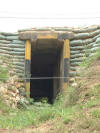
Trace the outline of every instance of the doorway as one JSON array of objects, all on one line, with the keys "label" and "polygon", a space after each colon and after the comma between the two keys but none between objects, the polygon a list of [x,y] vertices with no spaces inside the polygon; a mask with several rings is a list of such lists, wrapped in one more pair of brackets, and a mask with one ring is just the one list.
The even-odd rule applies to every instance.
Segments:
[{"label": "doorway", "polygon": [[60,91],[63,84],[63,79],[62,79],[58,77],[63,77],[64,72],[63,65],[63,42],[59,41],[55,39],[40,39],[33,43],[31,45],[31,72],[30,89],[30,97],[36,99],[34,100],[39,100],[41,98],[45,97],[47,98],[49,103],[53,103],[53,102],[57,95]]}]

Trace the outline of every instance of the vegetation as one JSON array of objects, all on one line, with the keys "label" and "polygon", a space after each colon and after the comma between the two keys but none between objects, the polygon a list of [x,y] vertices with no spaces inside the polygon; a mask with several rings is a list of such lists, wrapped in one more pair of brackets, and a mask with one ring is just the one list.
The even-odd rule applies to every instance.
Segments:
[{"label": "vegetation", "polygon": [[82,63],[80,64],[81,68],[83,65],[83,67],[87,67],[91,66],[92,63],[96,60],[100,60],[100,48],[98,49],[97,49],[96,53],[95,53],[91,56],[88,57],[84,59]]},{"label": "vegetation", "polygon": [[[53,129],[52,133],[65,133],[69,132],[78,133],[82,132],[83,133],[98,133],[100,130],[100,84],[97,79],[97,83],[95,85],[93,82],[94,79],[91,79],[91,83],[90,81],[86,78],[80,82],[81,81],[77,80],[76,81],[78,85],[76,88],[71,86],[66,90],[65,94],[62,95],[60,94],[55,101],[54,105],[50,105],[45,101],[48,101],[44,98],[40,101],[42,102],[35,102],[31,99],[29,99],[30,104],[26,104],[21,102],[19,104],[19,108],[15,109],[12,109],[5,105],[1,99],[0,101],[0,128],[20,129],[27,128],[25,127],[32,126],[39,126],[40,124],[45,122],[45,123],[49,121],[51,123]],[[86,60],[83,62],[82,66],[89,67],[90,67],[92,63],[96,60],[100,60],[100,51],[99,49],[95,55],[90,57]],[[90,74],[88,71],[86,76],[88,77]],[[88,82],[90,82],[90,85],[84,84]],[[41,130],[40,133],[42,133]]]}]

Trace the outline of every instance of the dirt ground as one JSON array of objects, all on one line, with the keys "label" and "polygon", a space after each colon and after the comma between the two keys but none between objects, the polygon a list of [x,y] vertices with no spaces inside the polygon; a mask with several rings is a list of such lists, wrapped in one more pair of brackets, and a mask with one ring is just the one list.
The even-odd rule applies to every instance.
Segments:
[{"label": "dirt ground", "polygon": [[[82,127],[82,128],[77,129],[78,125],[82,123],[83,122],[81,118],[81,120],[73,121],[72,123],[68,124],[64,124],[62,120],[61,119],[57,119],[55,120],[47,121],[37,126],[38,127],[34,126],[28,127],[24,129],[20,130],[14,130],[4,129],[0,129],[0,133],[100,133],[100,126],[97,125],[97,129],[99,129],[95,132],[90,130],[89,129],[86,125],[83,125],[87,127],[86,128]],[[82,93],[87,94],[89,89],[95,85],[99,83],[100,85],[100,60],[96,61],[91,65],[91,67],[84,71],[85,78],[84,76],[84,78],[79,81],[84,83],[82,91]],[[88,117],[89,117],[89,113],[94,110],[97,109],[99,109],[100,111],[100,104],[97,104],[99,105],[93,107],[89,109],[84,109],[83,111],[83,115]],[[85,99],[81,99],[80,102],[81,102]]]}]

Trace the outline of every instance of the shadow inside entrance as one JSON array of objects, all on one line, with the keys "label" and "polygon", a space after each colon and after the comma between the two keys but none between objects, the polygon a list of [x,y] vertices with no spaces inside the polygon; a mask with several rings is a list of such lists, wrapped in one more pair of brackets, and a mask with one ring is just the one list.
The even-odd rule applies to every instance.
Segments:
[{"label": "shadow inside entrance", "polygon": [[[62,83],[63,82],[62,79],[56,78],[54,77],[59,77],[63,75],[63,69],[61,69],[62,67],[63,55],[63,51],[61,45],[58,47],[49,47],[50,43],[51,42],[44,41],[44,43],[47,43],[48,47],[40,49],[38,49],[42,47],[40,47],[36,49],[35,50],[33,45],[32,44],[31,59],[31,78],[34,78],[29,82],[31,83],[30,92],[30,97],[36,99],[34,100],[38,100],[44,97],[48,98],[48,102],[52,104],[57,95],[60,91]],[[39,42],[36,43],[39,45]],[[54,43],[53,45],[55,45]]]}]

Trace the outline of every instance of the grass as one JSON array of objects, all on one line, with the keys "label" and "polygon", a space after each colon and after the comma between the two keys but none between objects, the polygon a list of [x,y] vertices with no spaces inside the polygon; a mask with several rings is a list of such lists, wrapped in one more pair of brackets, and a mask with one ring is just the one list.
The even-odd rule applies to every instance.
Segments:
[{"label": "grass", "polygon": [[[77,114],[77,113],[81,112],[85,109],[87,108],[91,108],[99,104],[100,103],[100,94],[98,94],[99,97],[94,97],[96,98],[91,100],[90,100],[83,104],[79,104],[77,103],[78,99],[79,98],[75,98],[78,96],[78,92],[77,95],[74,95],[76,91],[75,88],[69,87],[67,91],[66,92],[67,94],[63,96],[61,95],[58,96],[54,104],[54,105],[51,106],[47,104],[47,106],[35,106],[34,104],[28,105],[28,107],[27,108],[15,109],[11,109],[5,105],[1,100],[0,103],[0,109],[2,109],[3,114],[0,114],[0,128],[20,129],[24,128],[28,126],[34,125],[35,126],[40,124],[41,123],[45,122],[49,120],[54,120],[58,118],[61,119],[63,124],[66,125],[70,124],[77,120]],[[91,116],[96,118],[100,116],[99,113],[99,111],[93,111],[92,113],[91,111]],[[86,124],[82,124],[83,126],[84,127],[80,126],[82,128],[87,128],[92,125],[91,124],[90,121],[87,121],[88,124],[84,125]],[[81,113],[79,116],[78,114],[78,118],[83,119],[84,116]],[[95,89],[95,95],[96,96],[98,92],[96,89],[98,89],[99,84]],[[84,123],[85,123],[86,118],[83,122]],[[71,99],[75,99],[75,103],[74,100]]]},{"label": "grass", "polygon": [[72,121],[72,118],[71,118],[74,114],[77,109],[77,107],[75,106],[72,107],[72,106],[66,108],[62,103],[62,100],[58,100],[60,101],[56,101],[54,105],[45,107],[37,107],[33,105],[28,106],[28,108],[26,109],[9,109],[9,106],[8,109],[5,109],[8,107],[3,105],[5,104],[2,104],[2,102],[0,102],[0,108],[4,110],[5,110],[9,110],[5,112],[5,115],[0,114],[0,127],[3,128],[13,128],[20,129],[30,125],[36,125],[46,121],[51,120],[58,118],[64,119],[63,120],[65,124],[66,122],[66,124]]},{"label": "grass", "polygon": [[91,65],[95,60],[99,60],[100,58],[100,48],[98,49],[97,49],[96,53],[92,56],[90,56],[84,59],[82,63],[81,62],[80,67],[86,67],[86,68],[91,66]]},{"label": "grass", "polygon": [[[63,133],[68,130],[69,126],[72,127],[75,123],[77,128],[78,129],[87,130],[87,129],[91,131],[89,132],[97,133],[95,132],[100,131],[100,119],[99,121],[100,115],[100,110],[96,108],[95,110],[94,107],[96,107],[100,106],[100,84],[98,84],[89,89],[88,91],[89,99],[85,100],[87,101],[83,103],[78,103],[79,100],[84,98],[79,94],[84,90],[80,90],[81,87],[74,88],[70,86],[67,89],[67,90],[64,95],[62,95],[60,94],[55,101],[56,102],[52,105],[49,105],[45,102],[47,101],[46,99],[42,99],[42,104],[38,106],[32,101],[30,100],[31,105],[26,105],[22,108],[16,109],[12,109],[7,106],[0,100],[0,128],[20,129],[33,125],[36,126],[42,123],[50,120],[51,121],[55,121],[55,125],[54,125],[56,128],[54,130],[55,133]],[[99,50],[94,57],[90,57],[90,59],[85,60],[84,65],[89,67],[92,61],[94,61],[94,59],[100,59],[100,50]],[[80,85],[80,86],[84,86],[84,83]],[[6,77],[7,76],[7,72],[5,72]],[[88,110],[90,111],[88,116]],[[66,129],[67,125],[68,127],[66,131]],[[57,118],[58,120],[58,121],[56,120]]]},{"label": "grass", "polygon": [[1,82],[5,82],[7,80],[8,76],[8,68],[7,67],[3,68],[4,67],[0,66],[0,80]]}]

